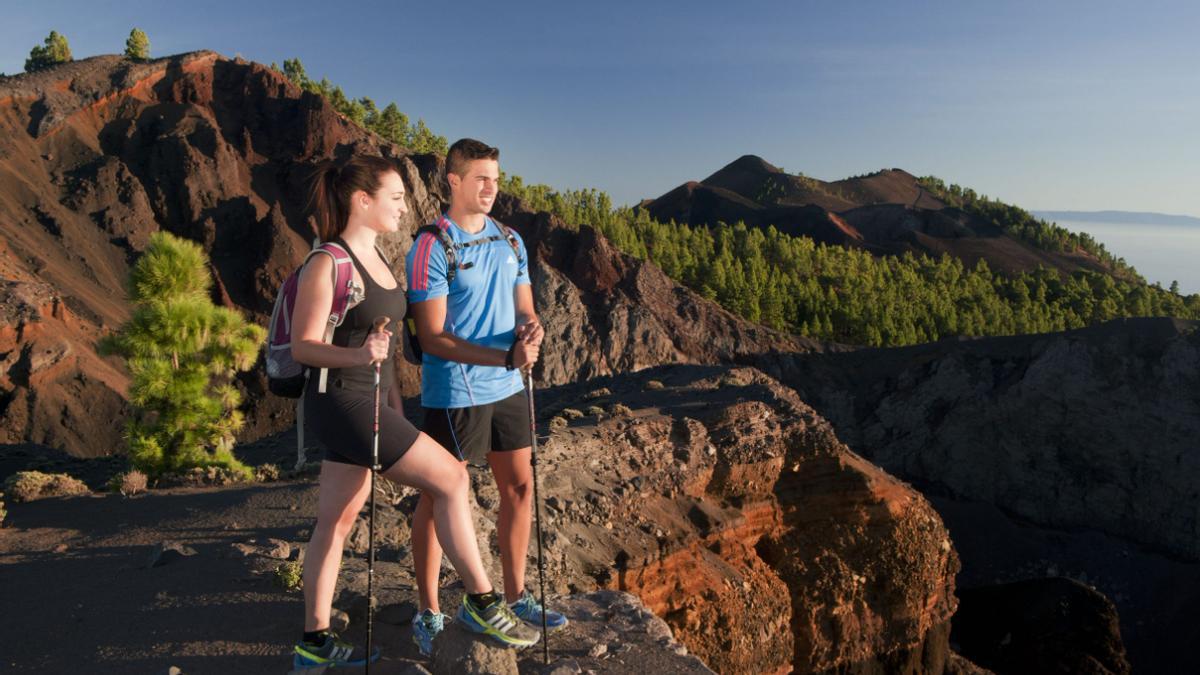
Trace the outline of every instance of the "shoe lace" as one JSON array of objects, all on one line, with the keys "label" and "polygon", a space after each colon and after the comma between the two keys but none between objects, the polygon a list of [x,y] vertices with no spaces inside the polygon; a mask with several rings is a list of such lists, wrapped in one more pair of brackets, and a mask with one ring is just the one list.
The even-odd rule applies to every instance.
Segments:
[{"label": "shoe lace", "polygon": [[515,623],[519,624],[521,620],[520,616],[506,603],[502,599],[499,603],[499,612],[507,619]]},{"label": "shoe lace", "polygon": [[543,611],[542,606],[532,594],[526,592],[520,600],[515,604],[528,612],[539,614]]},{"label": "shoe lace", "polygon": [[423,614],[421,620],[427,628],[434,632],[438,632],[442,631],[444,627],[445,615],[440,613],[426,612],[428,613]]}]

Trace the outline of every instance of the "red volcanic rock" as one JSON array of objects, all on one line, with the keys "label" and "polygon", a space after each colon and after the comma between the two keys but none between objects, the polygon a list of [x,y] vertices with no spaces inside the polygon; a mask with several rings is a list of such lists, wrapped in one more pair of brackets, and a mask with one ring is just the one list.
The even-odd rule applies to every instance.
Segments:
[{"label": "red volcanic rock", "polygon": [[[99,448],[119,444],[122,428],[112,422],[124,416],[126,405],[121,393],[128,384],[125,375],[95,355],[91,348],[93,332],[67,309],[63,301],[47,283],[0,280],[0,298],[4,310],[0,317],[0,391],[9,395],[0,397],[0,412],[5,422],[0,428],[0,443],[12,444],[29,441],[46,445]],[[23,429],[24,435],[16,436],[13,429]]]}]

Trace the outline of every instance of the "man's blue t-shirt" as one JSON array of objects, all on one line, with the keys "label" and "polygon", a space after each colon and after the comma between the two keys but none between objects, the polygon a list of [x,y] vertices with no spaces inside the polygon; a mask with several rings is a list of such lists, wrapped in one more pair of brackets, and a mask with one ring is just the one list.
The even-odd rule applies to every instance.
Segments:
[{"label": "man's blue t-shirt", "polygon": [[[456,250],[458,268],[451,283],[447,283],[447,259],[443,245],[436,235],[426,232],[417,237],[406,258],[409,303],[415,303],[446,296],[447,309],[444,329],[458,337],[480,345],[508,351],[515,338],[515,287],[530,283],[525,245],[517,234],[520,256],[515,255],[501,228],[489,217],[483,230],[474,234],[467,232],[444,215],[435,223],[458,245],[494,238]],[[457,408],[488,404],[504,399],[524,389],[518,370],[448,361],[424,352],[422,369],[422,405],[431,408]]]}]

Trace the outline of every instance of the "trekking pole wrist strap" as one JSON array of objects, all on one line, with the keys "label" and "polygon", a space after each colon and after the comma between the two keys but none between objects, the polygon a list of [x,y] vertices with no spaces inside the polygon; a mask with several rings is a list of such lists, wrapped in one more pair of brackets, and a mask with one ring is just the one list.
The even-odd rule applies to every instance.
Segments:
[{"label": "trekking pole wrist strap", "polygon": [[505,362],[505,366],[506,370],[511,371],[515,368],[514,364],[515,348],[517,343],[515,341],[512,346],[511,345],[506,354]]}]

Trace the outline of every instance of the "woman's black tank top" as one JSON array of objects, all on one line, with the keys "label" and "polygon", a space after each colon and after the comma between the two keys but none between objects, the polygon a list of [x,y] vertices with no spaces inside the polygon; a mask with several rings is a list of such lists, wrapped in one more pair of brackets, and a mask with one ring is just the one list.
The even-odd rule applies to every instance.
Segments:
[{"label": "woman's black tank top", "polygon": [[[332,339],[332,344],[343,347],[357,348],[362,345],[377,316],[388,316],[392,320],[387,329],[392,331],[388,356],[381,366],[381,389],[386,393],[392,382],[392,371],[400,322],[406,311],[405,293],[399,284],[393,289],[383,288],[375,282],[347,244],[338,237],[336,242],[348,252],[363,281],[365,289],[365,300],[349,310],[343,323],[335,329]],[[327,386],[352,391],[374,391],[374,365],[368,365],[329,369]],[[385,263],[390,271],[392,267],[385,258]]]}]

